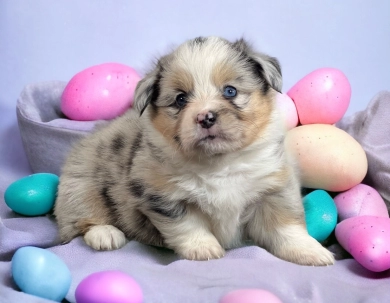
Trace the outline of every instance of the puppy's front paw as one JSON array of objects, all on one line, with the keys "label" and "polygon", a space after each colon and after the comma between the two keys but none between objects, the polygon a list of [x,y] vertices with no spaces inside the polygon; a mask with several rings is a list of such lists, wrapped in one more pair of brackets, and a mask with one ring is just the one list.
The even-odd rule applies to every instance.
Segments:
[{"label": "puppy's front paw", "polygon": [[279,252],[274,254],[281,256],[279,257],[283,259],[297,264],[303,265],[314,266],[322,266],[333,265],[335,260],[333,254],[314,239],[309,236],[308,235],[304,242],[290,244],[282,247]]},{"label": "puppy's front paw", "polygon": [[225,254],[225,250],[221,246],[216,239],[207,239],[199,240],[199,239],[191,241],[191,239],[189,239],[187,244],[183,245],[176,249],[177,253],[186,259],[191,260],[200,260],[200,261],[213,259],[217,259],[222,258]]},{"label": "puppy's front paw", "polygon": [[90,228],[88,232],[85,233],[84,238],[86,244],[93,248],[97,250],[111,250],[120,248],[126,244],[126,238],[123,232],[117,228],[111,225],[97,225]]}]

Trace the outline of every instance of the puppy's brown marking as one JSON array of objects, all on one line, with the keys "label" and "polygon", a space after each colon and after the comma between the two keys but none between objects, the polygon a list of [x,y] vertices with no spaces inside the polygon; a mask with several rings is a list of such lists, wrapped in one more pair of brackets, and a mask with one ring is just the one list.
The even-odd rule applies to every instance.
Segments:
[{"label": "puppy's brown marking", "polygon": [[218,62],[214,68],[211,76],[212,80],[216,87],[221,88],[221,89],[225,86],[232,83],[237,77],[237,69],[236,69],[231,65],[226,62]]},{"label": "puppy's brown marking", "polygon": [[167,87],[172,88],[177,94],[181,92],[189,93],[189,92],[193,91],[194,87],[194,82],[193,77],[189,72],[182,68],[177,68],[173,71],[169,71],[165,76],[163,81],[161,82]]}]

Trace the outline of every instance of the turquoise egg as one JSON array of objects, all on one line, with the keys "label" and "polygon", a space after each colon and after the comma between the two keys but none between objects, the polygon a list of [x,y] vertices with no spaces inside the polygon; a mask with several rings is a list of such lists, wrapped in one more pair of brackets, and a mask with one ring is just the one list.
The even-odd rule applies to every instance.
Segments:
[{"label": "turquoise egg", "polygon": [[64,299],[69,290],[71,283],[71,274],[65,263],[55,254],[47,250],[35,247],[27,246],[18,249],[13,256],[11,266],[12,276],[17,286],[25,293],[37,296],[43,298],[60,302]]},{"label": "turquoise egg", "polygon": [[59,181],[59,177],[56,175],[48,173],[37,173],[18,180],[11,184],[6,190],[4,196],[5,203],[15,212],[27,216],[37,216],[47,214],[53,207],[55,202]]},{"label": "turquoise egg", "polygon": [[337,209],[334,201],[330,195],[326,191],[322,190],[315,190],[307,195],[303,198],[303,202],[305,211],[305,216],[308,233],[319,242],[326,240],[335,228],[337,223]]}]

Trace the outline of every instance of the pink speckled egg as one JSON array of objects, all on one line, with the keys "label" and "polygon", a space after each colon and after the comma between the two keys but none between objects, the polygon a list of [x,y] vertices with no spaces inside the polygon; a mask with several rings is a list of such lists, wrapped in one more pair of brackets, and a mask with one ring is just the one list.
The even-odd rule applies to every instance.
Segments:
[{"label": "pink speckled egg", "polygon": [[76,74],[69,82],[65,88],[61,98],[61,110],[69,119],[82,121],[103,120],[110,120],[124,113],[132,105],[135,89],[140,77],[134,69],[128,66],[117,63],[106,63],[90,67]]},{"label": "pink speckled egg", "polygon": [[341,246],[351,254],[357,262],[366,268],[375,272],[381,272],[390,269],[390,219],[388,218],[373,216],[360,216],[347,219],[341,222],[336,226],[335,235]]},{"label": "pink speckled egg", "polygon": [[307,75],[295,84],[287,93],[295,103],[297,109],[299,120],[302,125],[319,123],[322,124],[333,124],[339,121],[346,112],[350,102],[351,94],[351,86],[346,76],[340,70],[333,68],[320,68]]},{"label": "pink speckled egg", "polygon": [[88,276],[83,280],[80,283],[77,287],[75,293],[76,302],[80,303],[143,303],[143,294],[141,289],[135,280],[126,274],[120,271],[103,271],[94,273]]},{"label": "pink speckled egg", "polygon": [[368,215],[372,216],[376,216],[389,218],[389,214],[385,203],[383,199],[377,191],[373,188],[367,185],[363,184],[359,184],[348,190],[339,194],[334,198],[335,203],[338,210],[339,220],[341,221],[351,217],[358,216]]},{"label": "pink speckled egg", "polygon": [[224,296],[220,299],[219,303],[257,303],[261,302],[268,303],[282,303],[282,301],[276,296],[270,292],[265,290],[259,289],[239,289],[241,290],[236,290],[229,293]]},{"label": "pink speckled egg", "polygon": [[298,116],[295,104],[289,96],[285,94],[277,93],[276,98],[276,104],[285,121],[285,124],[287,129],[291,129],[297,126],[298,124]]}]

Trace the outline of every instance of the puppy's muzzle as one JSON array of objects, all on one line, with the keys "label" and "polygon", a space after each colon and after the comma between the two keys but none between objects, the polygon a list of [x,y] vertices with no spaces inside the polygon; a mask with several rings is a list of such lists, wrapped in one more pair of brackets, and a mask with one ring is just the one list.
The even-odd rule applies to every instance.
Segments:
[{"label": "puppy's muzzle", "polygon": [[197,116],[196,122],[203,128],[208,129],[210,128],[216,123],[217,119],[217,115],[216,113],[212,111],[209,111],[205,113],[199,113]]}]

